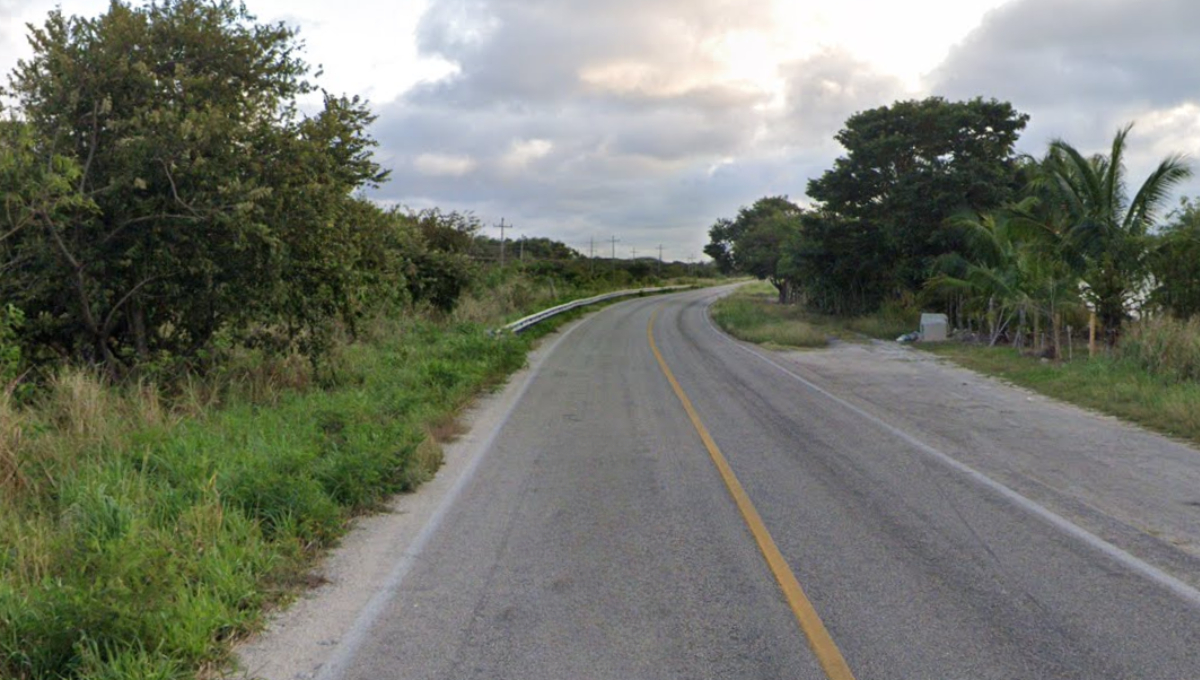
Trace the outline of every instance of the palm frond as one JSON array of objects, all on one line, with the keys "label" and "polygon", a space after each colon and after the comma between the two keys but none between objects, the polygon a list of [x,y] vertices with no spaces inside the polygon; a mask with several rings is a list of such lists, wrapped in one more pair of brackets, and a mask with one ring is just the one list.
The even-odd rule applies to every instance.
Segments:
[{"label": "palm frond", "polygon": [[1176,154],[1163,160],[1142,185],[1130,206],[1129,210],[1125,217],[1123,228],[1126,233],[1137,236],[1144,235],[1155,220],[1159,212],[1175,187],[1192,176],[1193,171],[1184,155]]}]

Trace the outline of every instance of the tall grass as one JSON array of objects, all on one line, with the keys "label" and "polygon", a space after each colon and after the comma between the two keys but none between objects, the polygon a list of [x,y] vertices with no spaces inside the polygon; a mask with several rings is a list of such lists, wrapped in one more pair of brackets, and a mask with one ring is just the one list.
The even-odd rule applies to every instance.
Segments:
[{"label": "tall grass", "polygon": [[902,335],[918,330],[920,325],[920,312],[918,308],[895,303],[888,303],[876,313],[847,319],[843,322],[846,328],[852,332],[883,340],[893,340]]},{"label": "tall grass", "polygon": [[712,319],[723,329],[735,337],[750,342],[788,347],[813,348],[825,347],[830,343],[828,330],[811,323],[801,309],[795,306],[778,304],[773,298],[773,288],[764,284],[752,284],[715,303],[712,308]]},{"label": "tall grass", "polygon": [[321,376],[300,364],[245,361],[207,380],[196,380],[165,396],[147,384],[111,389],[86,372],[63,371],[33,405],[19,408],[0,392],[0,677],[22,680],[70,678],[185,678],[225,663],[229,642],[255,628],[265,606],[287,596],[315,555],[338,539],[353,515],[379,506],[387,496],[413,488],[430,477],[441,461],[440,447],[429,436],[482,387],[496,382],[523,364],[528,341],[512,337],[491,338],[484,325],[413,320],[376,323],[370,342],[344,346]]},{"label": "tall grass", "polygon": [[1151,373],[1179,381],[1200,380],[1200,317],[1185,321],[1164,316],[1145,319],[1130,325],[1126,330],[1117,348],[1117,355],[1135,363]]}]

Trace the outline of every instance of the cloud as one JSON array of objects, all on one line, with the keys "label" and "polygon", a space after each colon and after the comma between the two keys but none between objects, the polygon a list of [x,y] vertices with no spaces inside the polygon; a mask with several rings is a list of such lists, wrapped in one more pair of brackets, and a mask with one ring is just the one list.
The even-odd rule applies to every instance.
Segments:
[{"label": "cloud", "polygon": [[769,192],[802,196],[808,178],[829,166],[837,146],[831,139],[847,116],[859,109],[886,104],[902,89],[897,79],[880,76],[864,63],[832,49],[779,66],[757,43],[778,42],[771,2],[739,3],[713,0],[434,0],[417,26],[421,54],[456,65],[455,75],[416,87],[396,101],[379,108],[376,126],[383,161],[395,167],[391,182],[377,192],[380,199],[412,206],[473,210],[489,221],[505,217],[526,231],[559,238],[578,248],[616,233],[625,246],[645,250],[665,242],[668,258],[700,253],[710,223]]},{"label": "cloud", "polygon": [[906,97],[905,85],[899,78],[877,72],[845,51],[827,50],[809,58],[785,65],[787,102],[785,128],[781,132],[782,137],[802,146],[813,146],[815,138],[827,133],[830,137],[840,129],[847,118],[860,111],[885,105]]},{"label": "cloud", "polygon": [[1177,105],[1200,95],[1200,41],[1195,41],[1195,27],[1200,24],[1200,5],[1190,0],[1140,0],[1136,3],[1113,0],[1019,0],[990,12],[982,26],[952,51],[945,64],[934,75],[937,89],[957,94],[975,93],[984,86],[991,94],[1023,102],[1027,107],[1056,106],[1069,98],[1072,104],[1104,104],[1135,102],[1155,108]]},{"label": "cloud", "polygon": [[434,152],[417,155],[412,164],[418,173],[431,176],[441,176],[460,177],[473,171],[477,166],[476,161],[469,156],[434,154]]},{"label": "cloud", "polygon": [[[1200,150],[1200,133],[1195,117],[1200,110],[1200,41],[1196,41],[1194,27],[1200,24],[1200,5],[1190,0],[1017,0],[990,12],[979,27],[953,48],[945,62],[931,74],[931,88],[935,93],[962,98],[980,95],[1008,100],[1032,118],[1020,147],[1039,155],[1052,138],[1062,138],[1086,152],[1104,152],[1116,130],[1129,122],[1137,122],[1130,138],[1128,165],[1132,181],[1139,182],[1164,155],[1181,152],[1195,157]],[[1184,190],[1192,194],[1200,189],[1200,183],[1193,183]]]}]

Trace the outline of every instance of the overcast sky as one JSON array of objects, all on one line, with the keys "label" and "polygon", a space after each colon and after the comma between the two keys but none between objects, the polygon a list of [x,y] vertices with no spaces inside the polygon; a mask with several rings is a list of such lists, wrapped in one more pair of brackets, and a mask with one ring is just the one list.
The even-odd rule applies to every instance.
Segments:
[{"label": "overcast sky", "polygon": [[[1159,158],[1174,151],[1200,157],[1200,4],[1192,0],[569,0],[340,0],[246,0],[261,20],[286,21],[300,28],[310,62],[325,67],[321,84],[331,91],[366,96],[380,115],[374,131],[381,144],[380,159],[394,174],[375,198],[416,208],[470,209],[488,223],[516,224],[512,235],[551,236],[586,251],[589,240],[621,239],[617,255],[646,254],[662,243],[670,260],[700,255],[709,224],[764,195],[785,194],[803,202],[807,180],[822,173],[842,150],[832,139],[848,116],[860,110],[933,94],[959,99],[981,96],[1007,100],[1032,117],[1020,150],[1040,154],[1055,136],[1088,151],[1101,151],[1119,126],[1136,120],[1129,168],[1138,182]],[[7,72],[25,52],[24,22],[42,20],[54,0],[0,0],[0,68]],[[61,0],[65,12],[91,15],[105,10],[101,0]]]}]

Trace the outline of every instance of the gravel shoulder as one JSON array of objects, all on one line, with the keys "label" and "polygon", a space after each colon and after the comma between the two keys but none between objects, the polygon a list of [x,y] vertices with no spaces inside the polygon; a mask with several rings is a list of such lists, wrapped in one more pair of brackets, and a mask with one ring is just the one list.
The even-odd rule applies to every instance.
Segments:
[{"label": "gravel shoulder", "polygon": [[957,366],[950,361],[913,348],[877,341],[867,344],[840,343],[827,350],[778,352],[773,355],[809,380],[1067,518],[1096,535],[1195,586],[1200,584],[1200,450],[1112,417],[1092,412]]}]

